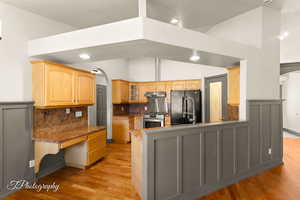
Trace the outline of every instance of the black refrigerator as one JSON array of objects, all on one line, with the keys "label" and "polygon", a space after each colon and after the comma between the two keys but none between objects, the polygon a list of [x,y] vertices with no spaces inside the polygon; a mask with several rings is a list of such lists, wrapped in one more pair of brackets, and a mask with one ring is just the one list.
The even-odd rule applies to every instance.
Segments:
[{"label": "black refrigerator", "polygon": [[199,90],[172,90],[171,93],[171,124],[173,125],[186,124],[190,124],[194,123],[195,120],[197,124],[202,122],[202,102],[201,91]]}]

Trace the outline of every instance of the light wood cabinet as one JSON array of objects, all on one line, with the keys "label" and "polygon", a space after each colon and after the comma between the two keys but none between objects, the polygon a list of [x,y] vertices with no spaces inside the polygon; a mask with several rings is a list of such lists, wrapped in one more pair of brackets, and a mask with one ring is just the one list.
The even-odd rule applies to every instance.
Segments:
[{"label": "light wood cabinet", "polygon": [[200,90],[201,88],[201,80],[188,80],[186,81],[185,82],[185,89],[188,90]]},{"label": "light wood cabinet", "polygon": [[91,105],[95,103],[95,76],[89,72],[75,69],[70,67],[59,64],[46,61],[32,61],[32,97],[35,102],[35,106],[38,108],[61,107],[66,106]]},{"label": "light wood cabinet", "polygon": [[114,116],[113,119],[113,140],[115,143],[119,143],[124,144],[131,142],[131,131],[134,130],[143,128],[143,117],[141,116],[135,115],[137,116],[131,116],[127,115],[129,116]]},{"label": "light wood cabinet", "polygon": [[131,141],[130,136],[130,117],[128,116],[114,116],[113,119],[112,125],[113,141],[116,143],[120,143],[125,144]]},{"label": "light wood cabinet", "polygon": [[147,103],[147,99],[144,95],[148,92],[166,92],[166,102],[169,103],[171,98],[170,96],[171,90],[197,90],[201,89],[201,80],[189,80],[171,81],[167,81],[145,82],[130,82],[119,80],[113,80],[113,104],[132,103]]},{"label": "light wood cabinet", "polygon": [[229,89],[229,93],[228,102],[230,105],[234,105],[236,106],[240,104],[240,68],[239,66],[235,66],[235,67],[228,68],[228,75]]},{"label": "light wood cabinet", "polygon": [[113,80],[112,83],[112,100],[113,104],[116,104],[129,103],[129,83],[127,81],[121,80]]},{"label": "light wood cabinet", "polygon": [[185,81],[173,81],[172,84],[172,90],[185,90],[186,88],[185,83],[187,82]]},{"label": "light wood cabinet", "polygon": [[79,72],[77,72],[77,104],[95,104],[95,87],[96,85],[95,80],[95,76],[89,73]]},{"label": "light wood cabinet", "polygon": [[[48,106],[71,105],[76,103],[75,100],[75,72],[74,70],[58,66],[59,65],[49,64],[45,64],[45,91],[46,89],[45,96],[45,105]],[[39,83],[34,83],[37,84]]]},{"label": "light wood cabinet", "polygon": [[129,103],[139,103],[140,99],[140,87],[139,83],[131,82],[129,84]]},{"label": "light wood cabinet", "polygon": [[159,92],[166,92],[166,82],[158,82],[154,83],[156,84],[156,91]]},{"label": "light wood cabinet", "polygon": [[146,103],[148,101],[147,98],[146,96],[145,98],[145,94],[148,92],[156,92],[156,84],[155,86],[154,82],[147,82],[143,83],[140,83],[140,93],[139,98],[140,96],[139,101],[141,103]]},{"label": "light wood cabinet", "polygon": [[65,149],[65,161],[67,166],[79,168],[84,169],[89,166],[93,164],[102,158],[106,156],[107,153],[106,148],[106,141],[107,135],[106,130],[102,130],[88,135],[86,140],[86,135],[84,141],[80,143],[77,142],[77,144]]}]

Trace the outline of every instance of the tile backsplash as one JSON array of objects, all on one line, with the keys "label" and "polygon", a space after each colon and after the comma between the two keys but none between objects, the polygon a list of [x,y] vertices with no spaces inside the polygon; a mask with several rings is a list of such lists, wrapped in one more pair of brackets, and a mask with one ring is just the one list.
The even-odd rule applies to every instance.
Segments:
[{"label": "tile backsplash", "polygon": [[143,103],[139,104],[114,104],[113,107],[113,114],[115,115],[119,115],[136,114],[144,114],[146,112],[145,107],[147,107],[147,103]]},{"label": "tile backsplash", "polygon": [[[59,132],[78,128],[87,126],[88,124],[88,111],[87,107],[78,107],[74,108],[70,108],[70,112],[68,115],[66,112],[66,108],[49,109],[41,110],[35,109],[34,112],[34,132],[45,132],[49,133],[54,132]],[[82,116],[80,117],[76,117],[74,113],[82,111]]]}]

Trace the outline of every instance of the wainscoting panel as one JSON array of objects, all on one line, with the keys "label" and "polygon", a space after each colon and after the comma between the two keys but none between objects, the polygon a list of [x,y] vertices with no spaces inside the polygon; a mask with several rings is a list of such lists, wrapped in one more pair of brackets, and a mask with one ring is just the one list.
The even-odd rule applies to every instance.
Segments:
[{"label": "wainscoting panel", "polygon": [[240,180],[256,174],[273,167],[282,164],[282,127],[281,102],[273,100],[267,101],[252,100],[248,102],[249,108],[249,121],[236,121],[212,124],[192,125],[163,129],[145,131],[144,144],[148,145],[144,149],[144,158],[151,158],[143,160],[147,170],[143,171],[144,183],[143,199],[147,200],[184,199],[195,199],[201,197]]}]

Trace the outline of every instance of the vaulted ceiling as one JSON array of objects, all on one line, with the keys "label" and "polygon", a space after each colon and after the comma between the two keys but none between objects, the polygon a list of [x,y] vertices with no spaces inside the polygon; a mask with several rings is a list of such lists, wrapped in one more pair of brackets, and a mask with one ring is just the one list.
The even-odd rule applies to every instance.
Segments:
[{"label": "vaulted ceiling", "polygon": [[[138,16],[138,0],[70,0],[0,0],[0,2],[4,2],[54,20],[70,25],[76,28],[84,28],[108,23]],[[150,17],[166,22],[170,22],[171,18],[179,18],[183,21],[184,26],[190,28],[209,27],[242,13],[262,5],[263,0],[148,0],[148,12]],[[300,5],[299,0],[274,0],[276,7],[281,7],[282,1],[292,1],[296,2]]]}]

